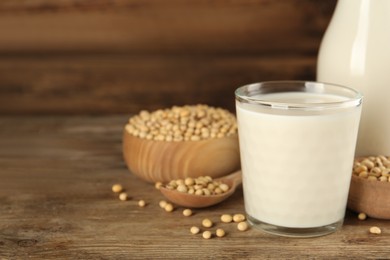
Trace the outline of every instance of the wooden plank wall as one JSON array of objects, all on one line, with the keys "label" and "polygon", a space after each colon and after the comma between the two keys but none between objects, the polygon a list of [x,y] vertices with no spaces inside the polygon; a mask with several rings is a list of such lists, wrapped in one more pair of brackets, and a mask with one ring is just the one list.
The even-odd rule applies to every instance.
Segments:
[{"label": "wooden plank wall", "polygon": [[234,89],[240,85],[257,81],[284,79],[298,79],[311,80],[315,79],[316,58],[320,41],[333,12],[337,0],[107,0],[1,0],[0,5],[0,114],[93,114],[134,113],[142,109],[154,109],[176,105],[203,103],[234,110]]}]

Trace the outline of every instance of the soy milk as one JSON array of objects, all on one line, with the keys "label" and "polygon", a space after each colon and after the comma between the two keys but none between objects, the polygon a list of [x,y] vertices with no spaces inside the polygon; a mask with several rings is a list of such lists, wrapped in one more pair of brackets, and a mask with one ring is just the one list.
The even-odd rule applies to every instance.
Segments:
[{"label": "soy milk", "polygon": [[288,112],[288,108],[283,106],[283,102],[290,103],[327,103],[343,101],[345,98],[339,96],[308,93],[283,93],[266,95],[263,100],[277,101],[278,105],[266,107],[248,103],[236,102],[236,108],[238,124],[245,204],[246,211],[249,216],[262,222],[278,226],[297,228],[308,228],[325,226],[342,220],[345,212],[360,115],[361,106],[341,109],[337,111],[303,111]]},{"label": "soy milk", "polygon": [[389,70],[390,58],[390,0],[339,0],[333,16],[322,41],[318,58],[317,81],[336,83],[355,88],[364,94],[364,107],[362,113],[356,152],[356,156],[381,155],[390,155],[390,122],[389,118],[390,110],[390,74]]}]

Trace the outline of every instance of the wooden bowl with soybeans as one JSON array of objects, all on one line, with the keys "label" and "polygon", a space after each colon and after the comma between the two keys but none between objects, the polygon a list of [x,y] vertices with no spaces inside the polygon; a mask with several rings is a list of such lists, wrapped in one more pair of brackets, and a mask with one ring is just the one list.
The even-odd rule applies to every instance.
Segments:
[{"label": "wooden bowl with soybeans", "polygon": [[369,156],[367,157],[360,157],[355,159],[352,176],[348,201],[348,207],[354,211],[360,213],[365,213],[367,216],[378,219],[390,219],[390,156]]},{"label": "wooden bowl with soybeans", "polygon": [[166,183],[172,180],[190,177],[209,176],[213,178],[221,177],[240,169],[239,149],[236,119],[234,115],[227,110],[206,105],[187,105],[173,107],[149,112],[145,110],[130,118],[123,131],[123,153],[126,164],[131,173],[148,182],[153,183],[161,182]]}]

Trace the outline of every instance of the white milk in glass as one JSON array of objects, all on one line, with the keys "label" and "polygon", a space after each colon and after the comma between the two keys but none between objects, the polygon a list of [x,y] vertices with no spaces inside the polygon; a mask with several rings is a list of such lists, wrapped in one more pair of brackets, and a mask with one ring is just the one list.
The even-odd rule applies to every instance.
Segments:
[{"label": "white milk in glass", "polygon": [[[271,108],[237,101],[236,108],[239,131],[239,135],[245,204],[246,212],[250,217],[265,223],[278,226],[294,228],[306,228],[319,227],[342,221],[345,213],[361,108],[360,106],[341,109],[327,112],[321,111],[285,113],[283,106]],[[346,98],[340,96],[308,93],[277,93],[264,96],[271,101],[291,103],[322,103],[342,101]]]}]

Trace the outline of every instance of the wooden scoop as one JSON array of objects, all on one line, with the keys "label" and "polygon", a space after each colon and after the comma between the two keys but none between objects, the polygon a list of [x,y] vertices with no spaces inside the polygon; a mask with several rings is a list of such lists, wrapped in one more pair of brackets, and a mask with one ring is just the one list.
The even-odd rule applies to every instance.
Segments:
[{"label": "wooden scoop", "polygon": [[171,190],[161,186],[160,190],[167,199],[175,204],[186,207],[193,208],[201,208],[211,206],[219,203],[225,200],[232,195],[235,191],[238,185],[242,184],[242,174],[240,170],[228,175],[214,180],[219,181],[228,185],[230,189],[226,192],[221,194],[215,195],[197,195],[180,192],[176,190]]}]

